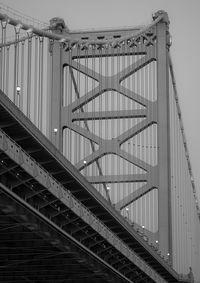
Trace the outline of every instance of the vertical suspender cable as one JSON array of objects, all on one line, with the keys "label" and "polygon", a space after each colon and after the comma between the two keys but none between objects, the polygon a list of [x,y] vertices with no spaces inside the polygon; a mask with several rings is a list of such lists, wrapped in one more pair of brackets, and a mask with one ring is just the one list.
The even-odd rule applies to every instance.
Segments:
[{"label": "vertical suspender cable", "polygon": [[[66,66],[64,67],[63,68],[63,81],[62,98],[62,106],[64,107],[68,105],[67,96],[68,98],[68,78],[69,74],[68,68],[70,67]],[[63,129],[63,134],[62,138],[63,146],[63,153],[66,158],[71,161],[70,157],[69,156],[69,150],[70,138],[70,134],[68,133],[68,129]],[[66,55],[67,57],[67,52]]]},{"label": "vertical suspender cable", "polygon": [[41,131],[42,131],[42,123],[43,119],[42,115],[43,111],[43,67],[44,57],[43,59],[44,51],[44,39],[45,38],[41,37],[39,39],[39,83],[38,100],[38,119],[38,126]]},{"label": "vertical suspender cable", "polygon": [[[156,132],[156,129],[157,125],[155,124],[153,124],[149,136],[150,143],[152,146],[149,157],[149,163],[153,166],[157,166],[156,158],[157,144],[156,139],[154,142],[153,140],[154,132]],[[156,89],[154,87],[154,79],[155,81],[154,74],[155,63],[154,61],[152,65],[151,65],[149,78],[150,88],[150,95],[152,102],[153,100],[155,104],[157,100],[157,97],[153,96],[156,91]],[[157,189],[153,188],[151,200],[150,204],[152,208],[150,224],[153,230],[156,231],[155,226],[156,213],[155,204],[155,198],[156,190]],[[156,242],[157,238],[155,234],[154,235],[154,242]],[[151,111],[151,120],[153,115],[153,114]],[[150,52],[152,55],[152,48],[150,48],[151,52]]]},{"label": "vertical suspender cable", "polygon": [[[78,100],[80,96],[80,80],[78,74],[79,74],[78,70],[71,69],[72,73],[72,74],[74,77],[74,82],[72,82],[72,87],[71,92],[72,90],[72,95],[71,99],[72,101],[76,100],[76,90],[77,88],[77,93],[79,97],[78,96]],[[71,130],[72,138],[73,136],[72,143],[74,143],[73,149],[74,147],[74,163],[77,163],[77,151],[79,150],[78,145],[78,134],[77,134],[72,131]],[[76,59],[79,64],[80,64],[80,62],[79,49],[76,49]],[[71,62],[73,62],[72,55],[73,49],[72,51],[71,49],[69,54]],[[80,122],[78,121],[77,123],[79,124]],[[76,111],[79,112],[79,109]]]},{"label": "vertical suspender cable", "polygon": [[[5,47],[0,47],[0,89],[2,89],[3,82],[2,78],[3,80],[3,71],[4,73],[3,66],[3,48]],[[5,42],[4,35],[4,26],[2,20],[1,22],[1,37],[2,35],[1,41],[1,45],[3,46]]]},{"label": "vertical suspender cable", "polygon": [[177,235],[178,255],[178,263],[179,273],[181,269],[181,243],[179,239],[179,236],[181,232],[181,219],[180,202],[179,185],[179,167],[180,169],[179,162],[179,131],[177,123],[177,119],[176,106],[175,108],[175,117],[176,135],[176,141],[175,139],[176,147],[176,176],[177,186],[176,184],[177,190],[177,204],[178,210],[177,217],[178,215],[177,224],[178,228],[177,231]]},{"label": "vertical suspender cable", "polygon": [[34,124],[38,126],[38,119],[37,115],[38,107],[38,79],[41,79],[37,77],[39,76],[37,75],[39,74],[38,69],[38,36],[36,36],[35,39],[35,50],[34,55],[35,59],[34,74]]},{"label": "vertical suspender cable", "polygon": [[[142,69],[143,69],[143,77],[144,75],[143,82],[143,96],[148,100],[147,103],[148,108],[149,106],[149,94],[148,77],[148,71],[149,65],[145,65]],[[146,162],[148,162],[148,152],[150,148],[150,145],[148,140],[148,136],[149,128],[146,129],[142,131],[143,141],[143,147],[142,145],[143,151],[143,160]],[[148,202],[147,201],[149,198],[149,194],[145,194],[143,198],[144,198],[144,225],[146,229],[147,227],[147,214],[148,216],[147,206]],[[142,48],[144,48],[144,42],[142,37]],[[142,49],[141,52],[142,54]]]},{"label": "vertical suspender cable", "polygon": [[[121,56],[120,56],[122,59],[120,73],[125,73],[126,64],[126,60],[125,55],[126,54],[125,43],[121,45]],[[127,164],[129,164],[129,162],[127,162],[123,159],[120,158],[120,167],[121,169],[119,173],[124,175],[129,173],[127,171],[128,169]],[[127,130],[127,124],[126,126],[127,121],[126,118],[120,118],[118,123],[119,123],[120,127],[121,126],[119,131],[119,135],[123,133],[123,132]],[[120,102],[121,109],[119,108],[118,110],[125,110],[125,99],[124,95],[119,94]],[[120,183],[120,191],[122,192],[122,196],[124,199],[125,195],[125,192],[126,184]],[[129,217],[131,213],[131,211],[130,210],[129,213]],[[123,84],[123,82],[120,83]],[[122,165],[122,169],[121,167]]]},{"label": "vertical suspender cable", "polygon": [[[99,73],[101,77],[102,74],[102,50],[100,46],[99,48]],[[101,113],[102,109],[102,96],[100,93],[99,98],[99,110]],[[102,125],[100,120],[99,123],[99,137],[102,138]],[[99,164],[102,169],[102,157],[99,161]],[[101,184],[98,184],[98,191],[101,192]],[[102,147],[102,143],[100,141],[100,147]],[[101,93],[101,88],[100,91]],[[101,85],[101,82],[100,83]],[[99,172],[98,173],[99,175]]]},{"label": "vertical suspender cable", "polygon": [[[158,167],[158,153],[159,149],[158,144],[158,124],[156,124],[156,127],[154,132],[153,133],[153,143],[156,143],[156,163]],[[157,75],[157,60],[156,63],[154,66],[154,91],[156,92],[156,96],[157,102],[158,104],[158,97],[157,80],[158,80]],[[156,225],[158,229],[158,200],[159,188],[157,188],[157,190],[155,194],[155,200],[157,208],[156,217]]]},{"label": "vertical suspender cable", "polygon": [[[93,74],[94,74],[96,70],[95,69],[95,46],[93,46],[91,52],[92,53],[91,58],[91,68],[93,72]],[[91,174],[92,176],[96,176],[96,172],[95,172],[96,170],[95,169],[97,166],[95,162],[93,162],[91,170]],[[92,133],[95,133],[95,120],[93,117],[91,124],[91,129]],[[92,107],[91,105],[92,109],[92,113],[96,112],[95,111],[95,99],[93,99],[92,102]],[[92,152],[95,151],[95,144],[91,142],[90,145]],[[95,87],[95,82],[96,81],[92,80],[92,91]]]},{"label": "vertical suspender cable", "polygon": [[30,111],[31,95],[31,68],[32,52],[32,32],[31,31],[27,32],[28,34],[28,52],[27,69],[27,117],[30,118],[31,118]]},{"label": "vertical suspender cable", "polygon": [[[3,53],[2,48],[4,47],[0,47],[0,89],[2,89],[2,80],[3,66],[2,64],[3,60]],[[3,28],[1,29],[2,37],[2,42],[1,42],[3,46]]]},{"label": "vertical suspender cable", "polygon": [[[105,47],[105,57],[104,55],[105,61],[105,77],[108,77],[110,75],[109,72],[109,62],[108,49],[109,48]],[[104,119],[106,120],[102,121],[104,123],[105,127],[104,132],[105,130],[105,140],[109,139],[108,132],[108,127],[111,120],[111,125],[113,120]],[[105,174],[108,174],[109,170],[108,163],[110,159],[106,153],[104,160],[104,166],[103,164]],[[108,109],[108,101],[109,91],[105,93],[105,98],[103,102],[104,103],[103,107],[103,111],[107,111]],[[103,188],[105,185],[105,189],[107,193],[107,185],[105,184],[103,184]],[[104,150],[107,151],[107,149]]]},{"label": "vertical suspender cable", "polygon": [[[144,85],[143,78],[143,71],[140,67],[138,62],[137,64],[139,65],[137,67],[139,68],[138,72],[139,78],[139,85],[138,94],[142,96],[143,88],[143,83]],[[142,150],[143,142],[143,133],[139,133],[138,135],[139,149],[139,158],[142,159],[143,155],[143,148]],[[145,198],[140,198],[140,203],[139,201],[140,207],[140,222],[139,222],[142,227],[144,224],[143,213],[144,209],[143,200]],[[139,38],[138,51],[138,59],[142,58],[141,57],[140,55],[141,53],[141,37]],[[137,124],[138,124],[140,120],[138,118],[137,120]],[[138,172],[139,174],[139,170],[138,168]]]},{"label": "vertical suspender cable", "polygon": [[180,232],[179,225],[180,221],[179,216],[179,202],[178,185],[178,163],[177,154],[178,150],[177,145],[177,129],[176,120],[177,120],[176,116],[176,112],[175,101],[174,102],[174,118],[173,116],[174,122],[174,135],[175,153],[175,174],[174,172],[175,179],[175,183],[176,201],[176,223],[175,221],[176,229],[176,240],[175,244],[176,244],[177,255],[176,264],[179,271],[180,273],[180,266],[179,262],[180,258],[180,254],[179,235],[179,230]]},{"label": "vertical suspender cable", "polygon": [[[79,95],[81,98],[82,93],[86,94],[85,93],[85,84],[84,77],[81,73],[80,71],[79,71],[75,73],[77,73],[77,82]],[[83,141],[83,144],[81,144],[80,145],[82,136],[81,137],[78,133],[77,138],[77,151],[76,162],[80,161],[79,160],[79,156],[81,156],[81,148],[84,148],[85,143]],[[83,51],[84,55],[84,59],[83,61],[84,67],[86,62],[86,57],[85,50]],[[78,123],[78,124],[81,128],[82,123],[83,122],[79,120]],[[87,163],[85,166],[84,175],[86,174],[87,167]],[[79,55],[78,59],[80,64],[81,64],[81,59]],[[81,111],[80,107],[78,110],[79,114]],[[81,109],[84,109],[84,105],[83,108]]]},{"label": "vertical suspender cable", "polygon": [[[74,157],[75,151],[76,151],[74,147],[75,143],[74,139],[75,137],[74,133],[69,129],[67,128],[65,133],[69,135],[69,144],[68,153],[69,158],[72,163],[75,163],[75,155]],[[70,105],[72,103],[73,99],[72,94],[73,96],[73,89],[72,91],[73,86],[72,77],[72,73],[70,73],[70,67],[68,66],[67,68],[68,72],[68,76],[67,95],[66,99],[67,101],[67,105]],[[68,51],[69,63],[70,66],[72,60],[71,51]],[[77,48],[77,53],[79,49],[79,45]]]},{"label": "vertical suspender cable", "polygon": [[[80,94],[79,84],[78,75],[78,71],[76,72],[70,67],[69,67],[71,71],[71,89],[70,98],[71,96],[71,101],[75,101],[76,99],[76,87],[77,89],[77,93]],[[73,152],[73,161],[75,165],[77,162],[77,155],[78,147],[77,138],[77,134],[73,131],[70,130],[71,135],[72,139],[72,148],[74,149]],[[72,56],[73,50],[71,50],[69,51],[70,63],[74,62],[73,61]],[[74,50],[76,50],[76,58],[78,63],[80,63],[80,59],[78,56],[78,48]],[[72,80],[72,75],[74,79],[74,83]],[[78,109],[77,112],[79,111]]]},{"label": "vertical suspender cable", "polygon": [[[121,69],[120,63],[121,55],[120,57],[121,51],[121,46],[117,46],[116,49],[117,54],[116,61],[116,65],[117,73],[118,75]],[[117,93],[114,93],[114,95],[116,102],[116,110],[119,110],[120,106],[120,95],[117,91]],[[113,156],[114,158],[114,162],[116,163],[115,170],[116,174],[119,175],[120,166],[119,159],[115,158],[115,156]],[[119,136],[120,135],[119,128],[119,122],[116,123],[118,124],[115,124],[113,128],[114,128],[114,134],[115,136]],[[123,197],[123,193],[121,191],[121,187],[119,182],[117,182],[116,185],[117,190],[120,196],[120,198]],[[116,79],[119,80],[119,77]]]},{"label": "vertical suspender cable", "polygon": [[[87,114],[88,110],[87,96],[88,90],[88,77],[89,76],[85,75],[85,80],[84,84],[85,86],[85,90],[83,96],[85,93],[85,99],[86,103],[83,107],[85,113],[86,112]],[[89,155],[88,146],[89,140],[84,138],[84,156],[88,156]],[[86,49],[85,52],[85,69],[87,73],[88,65],[88,49]],[[88,167],[87,165],[85,174],[87,177],[88,171]],[[83,121],[81,121],[85,128],[86,130],[87,128],[86,123],[85,126]],[[82,136],[81,139],[82,141]]]},{"label": "vertical suspender cable", "polygon": [[23,104],[24,88],[24,49],[25,43],[26,42],[22,41],[21,46],[21,88],[19,102],[19,106],[21,111],[25,110],[23,108]]},{"label": "vertical suspender cable", "polygon": [[[116,66],[116,61],[115,48],[111,47],[110,46],[110,51],[112,55],[111,58],[111,67],[110,71],[112,76],[114,75]],[[115,107],[115,94],[113,90],[110,91],[109,109],[111,111],[116,110]],[[112,186],[113,195],[113,199],[117,202],[119,198],[119,193],[117,189],[116,183],[113,183]],[[114,175],[115,169],[114,155],[111,155],[110,159],[110,163],[111,169],[110,171],[112,176],[113,173]],[[110,138],[113,138],[115,133],[115,129],[114,128],[113,123],[111,123],[110,134]]]},{"label": "vertical suspender cable", "polygon": [[[154,152],[153,150],[151,156],[152,162],[152,164],[158,166],[157,155],[158,155],[157,138],[157,123],[150,132],[150,137],[151,143],[154,147]],[[157,209],[157,202],[158,188],[156,188],[156,191],[154,188],[152,195],[152,208],[153,206],[152,213],[152,226],[155,231],[157,231],[157,224],[158,220]],[[154,98],[155,96],[155,103],[158,103],[157,90],[157,85],[156,80],[157,72],[156,70],[157,62],[155,62],[152,67],[151,72],[151,77],[150,75],[152,87],[152,96],[150,97]],[[150,49],[150,53],[153,57],[153,54],[152,54],[155,50],[155,43],[153,46],[149,47]],[[157,234],[156,236],[155,241],[157,241]]]},{"label": "vertical suspender cable", "polygon": [[[138,72],[137,70],[132,78],[132,84],[133,90],[137,95],[138,93]],[[137,135],[136,135],[133,140],[133,145],[132,143],[133,150],[133,154],[138,158],[139,158],[138,151],[138,139]],[[139,199],[137,199],[134,204],[135,210],[135,219],[136,223],[139,223],[139,214],[138,207]],[[137,68],[138,52],[138,47],[136,46],[134,47],[132,47],[134,52],[133,62],[136,66]],[[138,183],[136,183],[136,194],[138,194]],[[131,121],[131,125],[133,128],[133,118]],[[136,109],[139,109],[137,102],[136,104]],[[136,174],[138,174],[138,168],[136,168]],[[138,122],[137,117],[135,120],[136,124]]]},{"label": "vertical suspender cable", "polygon": [[18,85],[19,69],[18,71],[19,63],[19,35],[21,26],[19,25],[14,27],[15,29],[15,34],[14,55],[14,69],[13,90],[13,97],[15,105],[19,106],[18,105],[18,94],[17,89]]},{"label": "vertical suspender cable", "polygon": [[[126,60],[126,68],[127,68],[132,65],[132,62],[133,56],[129,55],[131,54],[131,50],[128,44],[126,46],[126,51],[127,55]],[[127,111],[132,110],[133,110],[133,104],[131,99],[125,99],[126,103],[124,103],[124,106]],[[130,195],[134,188],[135,184],[130,182],[128,182],[127,187],[127,194]],[[130,145],[131,143],[131,137],[127,142],[126,150],[127,150],[130,155],[133,155],[133,151]],[[125,86],[128,90],[132,90],[130,82],[131,76],[129,72],[129,75],[127,79],[127,83],[125,84],[124,82],[124,88]],[[130,220],[133,221],[134,217],[134,212],[133,205],[131,205],[130,208]],[[128,164],[127,173],[124,174],[131,174],[132,163],[131,165],[130,161]],[[128,130],[131,129],[131,120],[134,118],[129,118],[127,122],[128,126]],[[134,171],[134,175],[136,173],[135,169]],[[130,72],[130,70],[128,71]]]},{"label": "vertical suspender cable", "polygon": [[47,95],[47,105],[48,109],[47,114],[47,135],[50,139],[51,133],[51,126],[49,125],[50,121],[51,110],[52,106],[52,102],[50,98],[51,96],[52,98],[53,81],[53,48],[54,42],[53,40],[49,40],[48,43],[48,55],[49,53],[48,59],[50,59],[46,62],[48,62],[48,79],[49,83],[47,85],[47,92],[51,95]]},{"label": "vertical suspender cable", "polygon": [[6,75],[5,90],[5,94],[8,95],[9,93],[9,68],[10,62],[9,58],[10,58],[9,54],[10,50],[10,46],[8,45],[6,48]]},{"label": "vertical suspender cable", "polygon": [[[154,125],[152,124],[148,130],[147,139],[148,143],[147,148],[147,157],[146,159],[148,164],[153,165],[154,165],[152,158],[154,151],[154,146],[155,146],[152,142],[152,133],[154,129]],[[152,64],[148,65],[147,79],[148,91],[148,98],[150,102],[153,100],[152,95],[153,90],[152,89],[152,83],[153,79],[152,70]],[[150,115],[150,119],[152,119],[152,112]],[[151,54],[151,49],[149,50],[150,54]],[[150,226],[153,224],[149,223]],[[152,201],[152,196],[151,199],[150,197],[151,201]],[[151,213],[152,215],[152,211],[151,209]],[[152,194],[150,195],[153,195],[153,191]]]},{"label": "vertical suspender cable", "polygon": [[172,243],[174,248],[172,249],[174,250],[173,257],[173,261],[177,268],[177,260],[178,256],[177,249],[178,240],[177,242],[178,232],[178,212],[177,193],[177,187],[176,189],[177,181],[177,174],[176,176],[177,171],[176,156],[176,146],[175,139],[176,135],[175,118],[175,106],[174,108],[175,103],[173,95],[173,89],[171,85],[171,93],[172,99],[171,97],[172,105],[172,123],[171,121],[173,131],[172,135],[173,141],[172,139],[173,147],[173,170],[173,184],[172,182],[173,187],[172,188],[174,192],[174,200],[173,198],[174,205],[173,203],[174,211],[174,218],[172,218],[174,225],[173,235],[174,243]]},{"label": "vertical suspender cable", "polygon": [[[2,71],[1,73],[2,77],[0,77],[1,85],[1,87],[0,87],[4,92],[5,88],[5,80],[6,74],[5,74],[6,58],[6,48],[7,47],[3,46],[1,52],[2,60],[1,58],[2,67]],[[2,44],[4,45],[6,42],[6,33],[7,21],[1,21],[2,29]]]}]

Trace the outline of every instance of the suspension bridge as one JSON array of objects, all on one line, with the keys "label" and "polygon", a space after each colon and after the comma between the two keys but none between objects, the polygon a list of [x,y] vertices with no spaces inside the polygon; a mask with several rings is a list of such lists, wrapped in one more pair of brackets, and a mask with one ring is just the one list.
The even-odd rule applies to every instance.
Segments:
[{"label": "suspension bridge", "polygon": [[145,27],[83,31],[70,31],[61,18],[52,18],[48,27],[37,27],[0,12],[1,29],[0,54],[0,269],[0,282],[53,282],[57,283],[66,282],[120,282],[200,282],[200,214],[182,120],[172,63],[170,55],[171,40],[169,30],[169,20],[166,12],[159,11],[153,15],[152,23]]}]

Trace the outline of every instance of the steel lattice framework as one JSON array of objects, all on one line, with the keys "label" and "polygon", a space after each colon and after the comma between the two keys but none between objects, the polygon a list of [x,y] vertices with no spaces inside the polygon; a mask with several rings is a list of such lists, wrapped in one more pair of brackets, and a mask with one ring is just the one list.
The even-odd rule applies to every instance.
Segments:
[{"label": "steel lattice framework", "polygon": [[[43,280],[47,282],[135,282],[192,282],[200,279],[199,266],[200,259],[198,237],[200,230],[198,214],[199,210],[183,126],[173,70],[169,52],[170,47],[169,20],[166,12],[158,11],[153,17],[153,22],[149,26],[113,30],[81,31],[70,31],[61,18],[53,18],[45,29],[39,29],[0,13],[1,26],[0,63],[0,167],[0,234],[2,253],[0,257],[0,280],[7,282],[35,282]],[[4,232],[8,230],[8,239],[14,247],[9,246]],[[25,249],[21,254],[23,241],[27,243]],[[44,250],[44,255],[38,252]],[[58,277],[56,271],[60,272]]]},{"label": "steel lattice framework", "polygon": [[[110,199],[120,211],[136,201],[153,190],[158,189],[158,228],[158,235],[152,234],[147,230],[148,236],[155,245],[159,242],[159,247],[167,259],[171,253],[170,241],[169,200],[169,140],[168,109],[167,93],[168,89],[168,67],[167,60],[169,44],[168,21],[167,15],[161,12],[162,18],[157,24],[137,34],[137,30],[132,30],[133,37],[114,45],[95,43],[90,38],[104,39],[122,37],[126,31],[112,31],[81,34],[81,38],[92,42],[86,45],[75,44],[71,47],[52,44],[52,61],[55,71],[52,76],[52,89],[50,126],[51,140],[55,143],[55,129],[59,129],[56,133],[56,142],[59,149],[65,151],[65,144],[72,143],[89,143],[91,151],[83,150],[82,158],[71,160],[79,171],[89,171],[88,181],[93,184],[103,184],[103,194],[110,200],[108,188],[112,184],[121,184],[122,191],[124,184],[136,184],[135,189],[117,200]],[[154,137],[153,147],[159,149],[154,151],[150,160],[146,160],[136,152],[130,152],[126,144],[135,137],[142,136],[141,140],[144,140],[148,129]],[[148,90],[151,86],[144,86],[143,94],[135,92],[135,84],[148,84],[147,79],[143,82],[132,81],[132,88],[127,81],[130,77],[135,76],[145,68],[149,81],[154,80],[152,93]],[[136,170],[119,170],[110,174],[104,171],[112,171],[105,165],[110,163],[113,156],[120,157],[121,163],[117,160],[119,167],[123,167],[124,161],[134,166]],[[121,100],[114,109],[108,107],[114,103],[111,99]],[[79,150],[74,147],[67,150],[66,156],[70,159],[71,151]],[[116,128],[112,121],[119,125],[121,120],[125,130]],[[66,133],[63,145],[63,132],[65,128],[71,130]],[[136,225],[142,230],[145,225],[141,222]],[[92,169],[94,165],[98,168],[96,175]],[[129,64],[123,63],[125,57],[129,60]],[[79,142],[75,141],[76,137],[71,135],[79,135]],[[104,121],[106,122],[98,125],[96,121]],[[144,142],[140,141],[140,147],[144,146]],[[74,86],[69,90],[69,83]],[[113,131],[115,132],[113,136],[108,133]],[[100,160],[107,157],[104,163]],[[160,15],[159,13],[155,16],[156,20]],[[82,75],[86,80],[83,86],[83,79]],[[110,123],[108,126],[106,130],[106,123]],[[120,66],[120,58],[123,58]],[[133,121],[129,126],[129,120]],[[132,106],[126,107],[127,103]]]}]

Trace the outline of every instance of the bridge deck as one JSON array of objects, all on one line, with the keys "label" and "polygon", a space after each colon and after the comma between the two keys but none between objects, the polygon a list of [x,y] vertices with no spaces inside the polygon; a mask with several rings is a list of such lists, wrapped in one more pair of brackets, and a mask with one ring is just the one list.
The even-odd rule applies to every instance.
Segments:
[{"label": "bridge deck", "polygon": [[[44,254],[50,251],[54,254],[59,254],[61,250],[65,255],[53,256],[54,260],[46,260],[43,267],[43,259],[39,260],[36,266],[41,266],[42,271],[46,269],[52,272],[52,277],[46,280],[55,280],[57,267],[63,270],[60,274],[56,282],[74,282],[65,280],[70,268],[76,282],[78,282],[74,271],[78,268],[83,277],[81,282],[88,282],[84,279],[89,277],[90,282],[108,282],[117,278],[116,282],[125,281],[126,275],[124,278],[115,272],[124,266],[128,269],[121,274],[129,274],[131,269],[135,277],[129,277],[136,282],[151,282],[151,279],[146,276],[144,272],[129,262],[117,252],[112,245],[108,246],[105,240],[98,238],[96,233],[71,213],[72,220],[69,226],[72,230],[67,232],[73,236],[73,240],[70,241],[71,250],[67,252],[64,250],[63,246],[70,246],[63,243],[68,238],[63,236],[59,236],[62,247],[54,243],[52,233],[61,234],[55,227],[51,227],[52,223],[48,225],[48,229],[39,229],[47,224],[45,219],[41,220],[38,214],[36,218],[32,216],[28,217],[29,214],[34,215],[33,208],[35,206],[30,207],[30,203],[35,201],[30,196],[30,201],[23,204],[16,200],[16,196],[21,188],[22,183],[15,182],[15,188],[11,191],[5,181],[5,185],[1,185],[4,192],[3,201],[8,206],[1,205],[1,213],[2,223],[14,223],[8,236],[16,250],[13,255],[12,251],[8,257],[8,265],[12,257],[12,263],[14,254],[16,257],[16,261],[20,259],[19,253],[28,236],[26,253],[32,246],[40,249],[44,249]],[[0,98],[0,128],[39,164],[46,170],[60,183],[65,187],[85,206],[94,214],[116,235],[123,241],[155,271],[168,282],[177,282],[181,281],[177,273],[140,237],[120,215],[116,210],[112,207],[100,196],[86,180],[62,155],[48,140],[17,108],[2,92]],[[94,265],[97,266],[98,259],[90,255],[89,260],[93,269],[88,267],[88,258],[83,251],[84,255],[80,254],[80,242],[86,245],[98,255],[108,254],[109,247],[112,256],[107,257],[110,265],[116,268],[109,271],[108,265],[95,270]],[[8,170],[1,176],[6,177],[11,175],[13,167],[15,174],[23,173],[25,176],[24,183],[29,183],[28,176],[22,172],[22,168],[9,160]],[[32,232],[30,227],[25,225],[18,227],[17,223],[23,223],[24,219],[19,218],[26,213],[28,220],[25,222],[34,223],[35,220],[40,228]],[[10,269],[6,269],[5,279],[4,282],[15,282],[11,277]],[[50,228],[51,232],[48,241],[43,237]],[[42,213],[51,214],[50,204],[47,210]],[[31,273],[30,266],[27,265],[27,273]],[[88,245],[86,234],[90,232]],[[22,274],[18,269],[19,275],[17,278],[21,278]],[[39,230],[44,231],[41,237]],[[72,259],[69,262],[68,252]],[[5,235],[1,232],[1,240]],[[10,249],[4,251],[4,256]],[[63,269],[66,265],[67,272]],[[22,238],[22,242],[16,240]],[[23,253],[22,258],[27,256]],[[80,258],[82,258],[82,262],[80,265]],[[35,265],[34,274],[37,269]],[[74,241],[77,242],[74,248]],[[79,245],[78,252],[76,245]],[[94,243],[94,248],[92,248],[92,243]],[[53,204],[56,200],[52,199]],[[42,201],[38,198],[38,202]],[[82,235],[81,231],[85,231]],[[51,268],[52,264],[55,268]],[[3,184],[3,177],[1,181]],[[80,225],[79,229],[76,228]]]},{"label": "bridge deck", "polygon": [[30,211],[18,203],[15,198],[13,206],[13,199],[9,196],[1,193],[1,197],[0,214],[0,225],[1,229],[0,238],[1,241],[0,246],[1,250],[0,259],[0,281],[8,283],[27,282],[85,282],[87,283],[92,282],[96,283],[105,282],[122,282],[105,268],[103,269],[98,266],[98,263],[92,260],[88,261],[88,256],[82,252],[78,250],[76,245],[57,233],[42,221],[34,216]]}]

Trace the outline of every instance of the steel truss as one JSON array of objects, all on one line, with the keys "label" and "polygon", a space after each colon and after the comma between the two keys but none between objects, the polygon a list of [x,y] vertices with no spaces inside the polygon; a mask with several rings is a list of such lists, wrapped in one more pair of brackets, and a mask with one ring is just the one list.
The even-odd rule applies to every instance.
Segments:
[{"label": "steel truss", "polygon": [[[102,184],[107,200],[112,202],[107,188],[111,183],[120,184],[123,189],[123,183],[142,184],[132,193],[113,203],[118,210],[122,210],[155,189],[158,190],[158,235],[148,231],[149,240],[156,246],[158,245],[163,256],[168,260],[171,255],[171,239],[169,193],[170,182],[169,173],[170,168],[168,135],[169,129],[168,104],[168,59],[169,37],[168,27],[169,21],[166,13],[161,11],[155,17],[155,24],[141,32],[134,30],[128,31],[132,35],[123,40],[124,34],[128,34],[127,30],[91,32],[79,33],[80,39],[87,39],[88,44],[73,44],[70,49],[65,43],[52,43],[50,48],[52,72],[51,77],[50,122],[49,135],[52,142],[62,151],[64,146],[63,141],[63,132],[65,128],[88,140],[92,149],[90,153],[74,164],[80,172],[91,165],[96,164],[99,173],[95,176],[86,176],[89,182],[93,184]],[[124,150],[123,145],[129,140],[143,133],[153,125],[157,125],[157,151],[158,159],[156,164],[152,165],[138,157],[133,153]],[[157,95],[155,100],[150,100],[147,95],[141,95],[120,83],[132,75],[137,73],[152,62],[156,62],[157,70],[157,85],[156,89]],[[84,107],[109,91],[113,91],[140,105],[141,109],[106,111],[86,111]],[[104,75],[81,63],[79,59],[103,58],[119,56],[142,56],[138,60],[114,74]],[[142,118],[136,125],[111,139],[102,138],[91,131],[88,125],[89,121],[124,119],[136,120]],[[141,169],[142,173],[121,174],[107,175],[103,174],[103,169],[100,163],[101,158],[109,155],[114,155]],[[69,70],[76,97],[70,104],[64,106],[63,99],[64,69],[66,66]],[[75,71],[95,81],[98,85],[81,96],[74,74]],[[111,38],[115,39],[118,35],[118,44],[110,44]],[[98,39],[108,40],[107,44],[98,43]],[[136,224],[142,232],[142,224]],[[72,37],[78,35],[71,33]],[[54,129],[58,130],[55,135]]]}]

